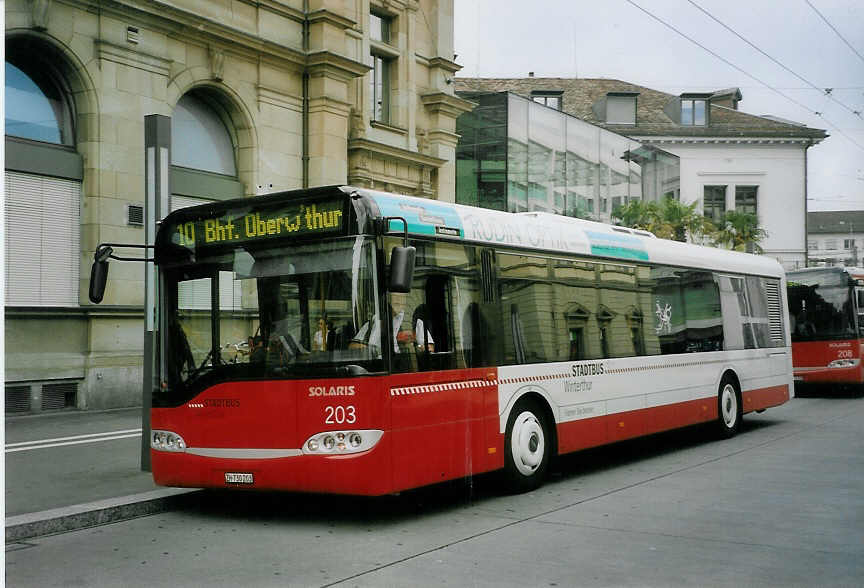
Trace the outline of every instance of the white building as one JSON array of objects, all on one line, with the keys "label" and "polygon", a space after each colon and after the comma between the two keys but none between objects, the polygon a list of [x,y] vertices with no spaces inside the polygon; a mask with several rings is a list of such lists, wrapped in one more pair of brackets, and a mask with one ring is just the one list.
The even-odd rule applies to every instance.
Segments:
[{"label": "white building", "polygon": [[864,264],[864,211],[833,211],[829,212],[812,212],[807,215],[808,266],[833,266],[837,265],[858,266]]}]

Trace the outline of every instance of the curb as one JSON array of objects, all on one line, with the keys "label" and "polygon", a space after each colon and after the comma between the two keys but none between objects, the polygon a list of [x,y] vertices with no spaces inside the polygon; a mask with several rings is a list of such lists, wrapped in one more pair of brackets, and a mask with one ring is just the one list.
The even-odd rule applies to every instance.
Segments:
[{"label": "curb", "polygon": [[132,495],[9,517],[5,520],[5,539],[7,544],[26,539],[78,530],[159,513],[174,508],[192,500],[202,490],[196,489],[166,488]]}]

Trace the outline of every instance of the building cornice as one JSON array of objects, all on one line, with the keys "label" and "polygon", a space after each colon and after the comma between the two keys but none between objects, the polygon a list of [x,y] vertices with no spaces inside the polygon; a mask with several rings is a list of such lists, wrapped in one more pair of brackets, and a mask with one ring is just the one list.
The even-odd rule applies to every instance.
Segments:
[{"label": "building cornice", "polygon": [[389,14],[398,14],[400,11],[408,9],[412,4],[411,0],[372,0],[369,5],[375,8],[382,8]]},{"label": "building cornice", "polygon": [[473,110],[477,105],[477,103],[442,92],[437,92],[425,94],[420,96],[422,102],[428,111],[434,114],[442,113],[455,118],[464,113]]},{"label": "building cornice", "polygon": [[446,164],[448,160],[435,157],[397,147],[392,146],[362,138],[357,138],[348,140],[348,149],[349,153],[353,151],[365,151],[385,157],[389,159],[415,166],[426,166],[439,168]]},{"label": "building cornice", "polygon": [[462,66],[455,62],[439,56],[440,57],[426,58],[429,66],[433,68],[438,68],[449,73],[454,74],[463,68]]},{"label": "building cornice", "polygon": [[324,23],[345,29],[351,29],[357,24],[354,20],[335,13],[326,9],[319,9],[308,13],[308,20],[310,24]]},{"label": "building cornice", "polygon": [[371,66],[359,62],[329,51],[319,51],[307,55],[306,62],[307,71],[312,75],[325,75],[346,81],[349,81],[357,77],[361,77],[371,70]]},{"label": "building cornice", "polygon": [[637,141],[653,144],[664,145],[693,145],[698,144],[709,145],[713,144],[734,145],[798,145],[807,146],[819,143],[821,139],[806,138],[770,137],[685,137],[642,135],[632,132],[626,134]]}]

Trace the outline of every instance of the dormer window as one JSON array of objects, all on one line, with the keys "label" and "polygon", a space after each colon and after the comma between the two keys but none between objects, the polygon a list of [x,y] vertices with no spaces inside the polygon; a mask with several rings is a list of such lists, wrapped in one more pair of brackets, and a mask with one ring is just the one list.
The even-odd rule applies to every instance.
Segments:
[{"label": "dormer window", "polygon": [[707,110],[708,100],[702,97],[681,96],[681,118],[680,123],[684,126],[703,126],[707,125]]},{"label": "dormer window", "polygon": [[532,91],[531,96],[532,100],[536,102],[558,110],[562,110],[563,102],[563,91]]},{"label": "dormer window", "polygon": [[609,92],[606,98],[606,124],[636,125],[636,105],[637,93],[617,93]]}]

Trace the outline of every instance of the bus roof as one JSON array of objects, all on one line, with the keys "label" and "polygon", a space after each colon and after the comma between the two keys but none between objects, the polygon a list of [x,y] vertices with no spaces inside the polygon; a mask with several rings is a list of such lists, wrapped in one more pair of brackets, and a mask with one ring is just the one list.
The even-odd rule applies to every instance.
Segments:
[{"label": "bus roof", "polygon": [[[161,224],[157,238],[157,263],[171,247],[191,249],[198,246],[237,244],[252,241],[262,242],[274,239],[335,235],[356,230],[369,230],[363,226],[350,229],[343,214],[345,197],[364,202],[367,212],[362,217],[400,217],[406,219],[408,235],[502,247],[514,247],[550,254],[575,254],[621,261],[639,261],[665,265],[699,268],[714,271],[781,277],[785,274],[781,265],[772,258],[661,239],[648,232],[542,212],[511,213],[347,186],[326,186],[209,203],[172,212]],[[178,227],[197,222],[198,241],[178,235]],[[402,234],[405,230],[401,222],[390,220],[390,232]],[[208,222],[217,227],[210,239],[202,239]],[[315,223],[317,217],[334,222]],[[267,229],[267,222],[271,222],[273,231]],[[256,230],[254,225],[263,225],[264,229]]]},{"label": "bus roof", "polygon": [[[640,261],[669,265],[702,268],[709,270],[782,277],[785,271],[776,260],[766,257],[661,239],[648,232],[542,212],[511,213],[345,186],[343,192],[357,194],[374,202],[382,217],[401,217],[406,220],[409,235],[434,237],[499,246],[513,246],[551,253],[580,254],[629,261]],[[391,220],[390,231],[401,233],[404,229],[401,222]]]}]

